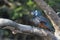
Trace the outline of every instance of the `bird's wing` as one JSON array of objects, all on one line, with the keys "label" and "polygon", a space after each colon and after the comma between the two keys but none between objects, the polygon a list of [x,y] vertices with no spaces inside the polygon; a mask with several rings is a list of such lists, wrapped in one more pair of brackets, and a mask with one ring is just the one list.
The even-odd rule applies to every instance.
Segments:
[{"label": "bird's wing", "polygon": [[46,27],[48,27],[52,32],[54,29],[49,20],[46,18],[42,16],[38,17],[41,19],[39,20],[46,22],[44,23]]}]

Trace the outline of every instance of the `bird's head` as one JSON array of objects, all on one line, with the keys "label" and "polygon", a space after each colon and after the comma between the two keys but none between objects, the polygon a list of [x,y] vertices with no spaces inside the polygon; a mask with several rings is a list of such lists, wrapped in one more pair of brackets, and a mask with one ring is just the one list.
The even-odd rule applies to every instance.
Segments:
[{"label": "bird's head", "polygon": [[37,10],[35,10],[31,12],[31,15],[35,17],[41,16],[42,15],[41,11]]}]

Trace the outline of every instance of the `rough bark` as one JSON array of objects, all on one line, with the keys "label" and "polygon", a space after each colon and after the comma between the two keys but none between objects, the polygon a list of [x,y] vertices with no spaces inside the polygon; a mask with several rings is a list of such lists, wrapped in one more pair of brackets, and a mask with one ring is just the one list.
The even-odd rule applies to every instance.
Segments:
[{"label": "rough bark", "polygon": [[[7,29],[13,30],[14,33],[14,30],[15,30],[16,33],[28,33],[37,35],[41,37],[43,37],[44,40],[52,40],[56,40],[56,39],[53,33],[50,32],[50,31],[39,28],[34,27],[32,26],[20,24],[17,23],[8,19],[6,19],[0,18],[0,28],[5,28],[2,26],[10,26],[16,28],[16,29],[12,29],[12,28],[7,27]],[[48,36],[48,37],[47,38],[47,36]],[[46,38],[47,39],[45,39],[45,38]]]}]

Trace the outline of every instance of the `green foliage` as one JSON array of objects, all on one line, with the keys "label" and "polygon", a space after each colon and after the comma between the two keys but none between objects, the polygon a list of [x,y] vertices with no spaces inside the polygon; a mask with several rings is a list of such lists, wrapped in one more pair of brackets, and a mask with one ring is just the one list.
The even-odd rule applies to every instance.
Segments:
[{"label": "green foliage", "polygon": [[23,9],[22,5],[21,7],[16,8],[14,11],[17,12]]},{"label": "green foliage", "polygon": [[[23,16],[25,14],[29,14],[30,12],[31,11],[37,8],[36,3],[32,0],[8,0],[12,5],[11,4],[11,9],[9,9],[5,4],[5,7],[3,8],[8,8],[7,10],[6,10],[10,17],[10,19],[14,20],[19,18]],[[1,13],[0,11],[0,15],[3,14],[5,13]],[[19,4],[20,4],[20,5],[19,6]],[[4,10],[5,10],[6,9],[4,9]],[[9,11],[8,12],[8,10],[9,10]]]},{"label": "green foliage", "polygon": [[[7,11],[10,17],[10,19],[17,19],[21,17],[25,14],[29,14],[30,12],[31,11],[37,9],[39,9],[36,4],[33,0],[9,0],[10,3],[14,5],[10,5],[14,8],[10,9],[12,10],[8,9]],[[60,11],[60,0],[45,0],[56,12],[59,11]],[[3,13],[2,14],[0,10],[0,15],[4,14]],[[20,5],[19,6],[19,4],[20,4]],[[5,6],[6,6],[6,5],[5,4]],[[4,8],[4,10],[5,10],[5,9]],[[8,10],[9,10],[9,11],[8,12]]]},{"label": "green foliage", "polygon": [[49,0],[48,4],[51,6],[55,5],[55,2],[51,0]]},{"label": "green foliage", "polygon": [[60,11],[60,0],[45,0],[56,12]]},{"label": "green foliage", "polygon": [[29,0],[27,3],[27,5],[31,8],[35,8],[36,6],[36,4],[31,0]]},{"label": "green foliage", "polygon": [[[13,19],[17,19],[21,17],[25,14],[29,14],[30,10],[34,10],[36,8],[36,4],[31,0],[26,0],[25,2],[22,0],[21,2],[21,0],[20,1],[21,5],[20,6],[16,6],[12,11],[12,13],[10,13],[10,18]],[[23,4],[22,2],[23,2],[25,3]],[[17,2],[18,2],[18,1],[17,0]]]}]

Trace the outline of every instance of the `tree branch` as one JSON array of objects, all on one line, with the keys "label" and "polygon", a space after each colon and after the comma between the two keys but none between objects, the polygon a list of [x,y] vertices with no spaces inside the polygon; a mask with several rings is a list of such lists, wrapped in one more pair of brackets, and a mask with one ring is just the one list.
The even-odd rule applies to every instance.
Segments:
[{"label": "tree branch", "polygon": [[54,10],[48,5],[47,4],[45,1],[41,0],[34,0],[37,4],[45,13],[50,20],[53,25],[53,26],[55,29],[56,30],[60,30],[60,19]]},{"label": "tree branch", "polygon": [[[17,28],[18,32],[29,33],[35,34],[36,35],[41,36],[45,38],[45,37],[52,38],[50,39],[55,40],[55,36],[52,34],[54,33],[52,33],[47,30],[46,30],[39,28],[34,27],[27,25],[19,24],[11,20],[7,19],[0,18],[0,28],[2,28],[4,26],[11,26],[15,28]],[[49,38],[48,40],[50,40]]]},{"label": "tree branch", "polygon": [[55,11],[48,5],[47,4],[44,0],[34,0],[40,8],[44,11],[46,15],[53,25],[54,29],[55,27],[55,33],[54,31],[56,38],[57,36],[57,40],[60,40],[60,19]]}]

